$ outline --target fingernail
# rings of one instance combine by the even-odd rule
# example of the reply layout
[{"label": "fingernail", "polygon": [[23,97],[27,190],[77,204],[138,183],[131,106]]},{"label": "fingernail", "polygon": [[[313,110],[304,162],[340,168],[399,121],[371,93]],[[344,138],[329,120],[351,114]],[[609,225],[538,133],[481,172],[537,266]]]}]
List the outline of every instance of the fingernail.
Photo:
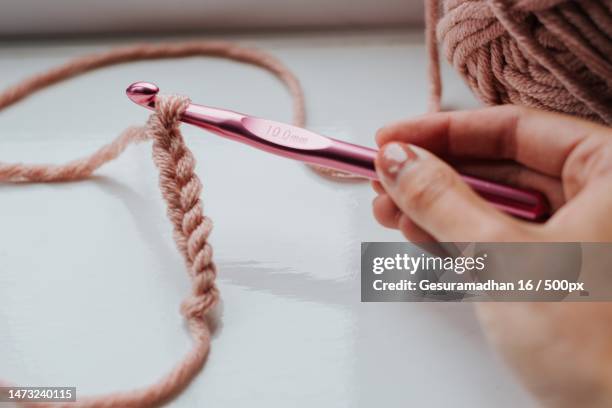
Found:
[{"label": "fingernail", "polygon": [[394,182],[398,174],[407,163],[417,158],[416,154],[407,145],[398,143],[391,143],[383,147],[377,158],[377,164],[387,181]]}]

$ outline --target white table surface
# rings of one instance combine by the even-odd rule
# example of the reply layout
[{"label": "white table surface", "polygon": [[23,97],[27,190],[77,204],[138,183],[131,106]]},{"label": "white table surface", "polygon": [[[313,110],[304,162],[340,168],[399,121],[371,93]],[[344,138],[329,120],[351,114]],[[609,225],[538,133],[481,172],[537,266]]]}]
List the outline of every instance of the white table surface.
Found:
[{"label": "white table surface", "polygon": [[[211,355],[204,370],[172,406],[340,407],[407,406],[447,407],[531,407],[531,399],[484,340],[470,304],[360,304],[359,281],[360,241],[400,241],[400,234],[379,227],[370,213],[373,193],[367,184],[339,184],[319,177],[299,163],[271,156],[186,126],[182,129],[198,160],[198,173],[203,181],[205,210],[216,224],[211,239],[219,272],[218,282],[222,296],[220,324],[214,336]],[[177,308],[190,286],[182,261],[175,249],[159,192],[149,144],[135,146],[88,181],[49,185],[0,185],[0,378],[24,385],[75,385],[82,396],[146,385],[170,369],[192,346]],[[156,81],[163,91],[188,94],[194,101],[289,122],[290,112],[286,91],[266,71],[222,60],[194,58],[186,60],[135,63],[95,72],[44,91],[0,113],[0,161],[59,162],[77,157],[109,141],[128,125],[144,123],[148,112],[128,101],[123,92],[132,81]],[[378,31],[355,33],[335,32],[223,36],[271,51],[296,72],[306,90],[309,129],[372,146],[374,132],[385,123],[424,112],[427,100],[426,57],[422,36],[418,32]],[[5,87],[24,77],[77,56],[134,40],[86,40],[0,43],[0,86]],[[478,105],[458,77],[445,67],[445,105],[467,107]]]}]

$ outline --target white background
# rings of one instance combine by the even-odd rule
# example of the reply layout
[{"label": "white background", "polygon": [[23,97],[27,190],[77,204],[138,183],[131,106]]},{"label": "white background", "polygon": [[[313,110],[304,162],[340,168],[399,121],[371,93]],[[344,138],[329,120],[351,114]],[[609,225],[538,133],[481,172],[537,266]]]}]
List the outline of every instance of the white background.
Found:
[{"label": "white background", "polygon": [[[484,340],[470,304],[361,304],[359,298],[359,257],[361,241],[399,240],[401,235],[378,226],[370,213],[373,193],[367,184],[339,184],[319,177],[299,163],[269,155],[186,126],[183,133],[199,160],[197,171],[203,181],[205,210],[216,223],[212,238],[222,299],[220,322],[205,369],[173,405],[177,406],[338,407],[407,407],[530,407],[532,402]],[[174,246],[151,159],[150,144],[132,147],[121,158],[102,169],[94,179],[78,183],[43,185],[0,185],[0,378],[26,385],[76,385],[81,396],[147,385],[171,368],[192,347],[177,308],[190,287],[182,261]],[[47,90],[0,114],[0,161],[61,162],[90,151],[107,142],[128,125],[145,123],[148,112],[127,100],[122,91],[134,80],[155,81],[163,91],[188,94],[196,102],[224,107],[282,121],[291,120],[287,93],[270,75],[255,68],[224,61],[198,58],[179,61],[144,62],[102,70]],[[262,47],[282,59],[300,78],[306,91],[309,129],[372,147],[374,131],[386,123],[422,113],[427,102],[426,55],[421,34],[407,31],[370,31],[358,33],[266,34],[224,38]],[[0,83],[2,87],[73,57],[123,43],[118,41],[3,43],[0,49]],[[445,71],[445,105],[465,108],[477,104],[456,74]]]}]

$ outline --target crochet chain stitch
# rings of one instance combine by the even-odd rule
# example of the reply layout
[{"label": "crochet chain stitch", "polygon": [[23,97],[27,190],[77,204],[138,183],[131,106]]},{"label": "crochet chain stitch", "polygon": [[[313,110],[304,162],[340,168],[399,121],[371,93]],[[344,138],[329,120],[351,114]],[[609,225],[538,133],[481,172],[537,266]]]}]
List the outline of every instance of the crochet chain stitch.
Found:
[{"label": "crochet chain stitch", "polygon": [[[179,128],[179,118],[190,102],[186,97],[172,96],[158,96],[155,110],[144,127],[133,127],[126,130],[110,143],[88,156],[61,165],[45,164],[0,163],[0,182],[49,182],[81,180],[90,176],[96,169],[119,156],[132,143],[153,140],[153,159],[159,171],[159,186],[167,207],[167,214],[173,226],[173,234],[177,247],[184,259],[192,284],[192,291],[182,303],[181,311],[185,318],[193,340],[193,347],[172,370],[155,383],[140,389],[112,393],[107,395],[79,397],[77,403],[22,403],[26,406],[39,407],[137,407],[158,406],[168,401],[182,391],[203,367],[210,349],[211,323],[207,314],[218,301],[219,294],[215,285],[216,271],[208,238],[212,228],[212,221],[204,215],[200,197],[202,185],[195,171],[195,158],[185,143]],[[258,50],[238,46],[227,42],[200,41],[176,44],[140,45],[112,50],[108,52],[75,59],[62,66],[25,80],[0,94],[0,109],[6,108],[37,91],[58,82],[101,67],[138,60],[198,56],[210,56],[221,57],[262,67],[276,76],[286,85],[293,99],[293,123],[298,126],[304,125],[304,103],[303,92],[297,79],[284,65],[270,55]],[[1,380],[0,385],[10,386]]]}]

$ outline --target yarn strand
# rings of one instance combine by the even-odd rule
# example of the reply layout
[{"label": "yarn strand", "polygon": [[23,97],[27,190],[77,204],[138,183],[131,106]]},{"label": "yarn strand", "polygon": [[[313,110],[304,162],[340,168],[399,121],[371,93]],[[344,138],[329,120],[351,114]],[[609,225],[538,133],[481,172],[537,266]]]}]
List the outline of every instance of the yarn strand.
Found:
[{"label": "yarn strand", "polygon": [[[180,306],[193,340],[193,347],[171,371],[155,383],[140,389],[90,397],[79,397],[76,403],[57,404],[26,403],[22,405],[36,407],[78,407],[93,408],[144,407],[159,406],[172,399],[186,387],[203,367],[210,349],[210,320],[208,313],[218,301],[219,293],[215,283],[216,267],[212,259],[212,248],[208,241],[212,226],[211,220],[203,214],[201,198],[202,185],[195,171],[195,158],[185,143],[179,129],[179,119],[190,101],[184,97],[159,95],[155,110],[144,127],[130,127],[113,141],[86,157],[63,164],[49,165],[0,163],[0,182],[24,183],[29,182],[64,182],[84,179],[92,175],[95,170],[117,157],[132,143],[153,140],[153,159],[159,171],[159,184],[162,195],[167,204],[167,214],[173,226],[173,234],[178,250],[183,256],[188,273],[192,281],[192,290]],[[5,108],[48,86],[95,69],[115,64],[145,59],[173,58],[203,55],[227,58],[261,67],[276,75],[287,87],[293,99],[294,124],[302,127],[305,119],[303,92],[296,77],[275,58],[261,51],[240,47],[230,43],[202,41],[176,44],[144,45],[122,48],[105,53],[78,58],[60,67],[25,80],[0,94],[0,109]],[[10,385],[0,380],[0,385]]]}]

